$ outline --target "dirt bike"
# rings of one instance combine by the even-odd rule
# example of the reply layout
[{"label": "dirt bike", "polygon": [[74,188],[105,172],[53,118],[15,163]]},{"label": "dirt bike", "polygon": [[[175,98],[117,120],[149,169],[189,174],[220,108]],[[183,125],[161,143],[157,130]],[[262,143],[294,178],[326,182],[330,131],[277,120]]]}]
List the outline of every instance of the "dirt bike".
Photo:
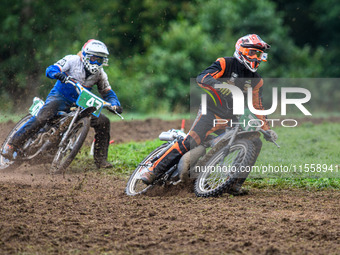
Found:
[{"label": "dirt bike", "polygon": [[[270,139],[270,135],[265,131],[259,128],[259,120],[247,109],[244,115],[234,118],[237,124],[232,127],[227,127],[222,133],[217,136],[213,136],[209,135],[202,144],[190,150],[182,156],[179,162],[164,173],[157,177],[153,183],[149,185],[144,184],[140,177],[155,162],[177,141],[184,138],[186,134],[179,130],[170,130],[160,134],[159,139],[167,142],[158,147],[145,158],[137,167],[129,178],[125,191],[127,195],[132,196],[145,193],[153,187],[157,185],[176,185],[191,178],[195,180],[194,189],[196,196],[201,197],[215,197],[221,195],[226,192],[233,194],[240,191],[242,185],[250,173],[251,168],[255,163],[262,147],[262,143],[259,137],[261,132],[266,139],[272,142],[278,147],[280,146],[274,141]],[[239,124],[243,122],[249,124],[243,127]],[[252,121],[258,124],[249,125]]]},{"label": "dirt bike", "polygon": [[[15,161],[7,159],[0,154],[0,170],[8,168],[15,168],[26,162],[33,164],[51,164],[50,172],[54,174],[63,172],[71,163],[81,148],[85,140],[90,127],[90,118],[91,114],[97,117],[101,114],[102,109],[105,108],[123,118],[123,117],[112,108],[111,104],[100,98],[86,89],[79,83],[69,76],[65,83],[73,85],[79,94],[75,107],[71,107],[70,112],[59,111],[57,115],[46,123],[44,127],[26,141],[17,153]],[[35,97],[32,105],[29,110],[29,114],[20,120],[11,131],[3,143],[1,148],[1,152],[13,136],[32,116],[36,116],[44,104],[44,101]]]}]

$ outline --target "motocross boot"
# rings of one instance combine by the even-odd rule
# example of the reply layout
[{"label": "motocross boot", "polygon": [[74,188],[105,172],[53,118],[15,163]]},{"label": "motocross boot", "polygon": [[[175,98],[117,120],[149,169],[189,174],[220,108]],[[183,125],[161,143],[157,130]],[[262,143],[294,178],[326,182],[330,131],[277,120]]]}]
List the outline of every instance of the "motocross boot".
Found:
[{"label": "motocross boot", "polygon": [[5,148],[2,150],[1,155],[5,158],[9,160],[15,160],[17,158],[18,152],[17,154],[17,149],[12,145],[10,144],[6,144]]},{"label": "motocross boot", "polygon": [[107,169],[108,168],[112,168],[113,166],[112,164],[107,161],[103,159],[104,160],[99,160],[97,161],[96,159],[95,164],[98,169],[103,168]]},{"label": "motocross boot", "polygon": [[247,195],[249,194],[249,190],[242,187],[243,182],[244,184],[244,179],[243,181],[241,181],[233,185],[233,187],[231,187],[228,191],[227,189],[227,193],[228,193],[234,196],[240,196]]},{"label": "motocross boot", "polygon": [[148,168],[146,172],[144,172],[141,176],[141,180],[142,180],[144,184],[149,185],[153,183],[157,177],[158,176],[155,172],[155,170],[153,166],[152,166]]},{"label": "motocross boot", "polygon": [[231,190],[226,192],[234,196],[242,196],[247,195],[249,194],[249,190],[244,188],[241,188],[237,190]]}]

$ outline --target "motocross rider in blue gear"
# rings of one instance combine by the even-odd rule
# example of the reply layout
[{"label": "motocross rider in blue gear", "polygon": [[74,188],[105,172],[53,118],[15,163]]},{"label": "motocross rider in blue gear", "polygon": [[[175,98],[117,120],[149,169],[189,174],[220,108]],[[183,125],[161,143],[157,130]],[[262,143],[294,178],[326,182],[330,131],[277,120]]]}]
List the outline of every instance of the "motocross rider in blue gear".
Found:
[{"label": "motocross rider in blue gear", "polygon": [[[117,96],[110,86],[107,75],[102,67],[107,65],[109,53],[106,46],[103,42],[92,39],[85,43],[80,52],[76,55],[68,55],[46,69],[46,76],[52,79],[57,79],[56,83],[46,99],[45,105],[42,107],[37,116],[32,117],[17,131],[1,154],[6,158],[13,160],[19,154],[17,153],[30,136],[36,133],[45,125],[47,121],[55,117],[58,111],[68,111],[74,104],[78,98],[78,94],[74,87],[70,84],[65,84],[68,75],[83,85],[86,89],[91,90],[94,85],[97,85],[98,89],[104,100],[108,101],[119,114],[123,111]],[[94,157],[95,163],[98,168],[108,168],[113,166],[107,160],[110,137],[110,120],[102,113],[98,118],[91,115],[91,125],[95,130],[95,134]]]}]

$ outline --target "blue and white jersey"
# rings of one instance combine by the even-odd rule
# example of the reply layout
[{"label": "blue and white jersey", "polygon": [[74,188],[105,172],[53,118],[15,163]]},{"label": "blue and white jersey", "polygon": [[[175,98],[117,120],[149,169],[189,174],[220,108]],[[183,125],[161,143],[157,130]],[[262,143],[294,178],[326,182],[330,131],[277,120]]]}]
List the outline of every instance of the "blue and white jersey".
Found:
[{"label": "blue and white jersey", "polygon": [[[86,78],[86,74],[83,63],[81,59],[78,55],[67,55],[53,65],[49,66],[46,70],[46,76],[52,79],[55,79],[54,74],[62,72],[70,76],[71,76],[89,90],[91,90],[94,85],[97,85],[99,93],[103,96],[104,100],[108,101],[113,105],[121,105],[116,95],[112,89],[109,83],[107,74],[105,72],[102,67],[97,73],[91,75]],[[57,91],[61,94],[68,100],[72,102],[76,102],[78,95],[74,87],[70,84],[66,84],[62,83],[58,80],[55,85],[51,92]]]}]

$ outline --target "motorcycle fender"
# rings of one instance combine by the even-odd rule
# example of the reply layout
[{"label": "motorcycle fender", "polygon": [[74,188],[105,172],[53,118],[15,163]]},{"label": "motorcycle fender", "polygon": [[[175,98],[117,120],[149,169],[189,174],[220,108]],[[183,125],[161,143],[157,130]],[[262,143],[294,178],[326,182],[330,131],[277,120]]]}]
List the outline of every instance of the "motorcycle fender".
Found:
[{"label": "motorcycle fender", "polygon": [[243,131],[237,134],[237,138],[240,139],[242,138],[251,140],[255,138],[259,138],[260,136],[260,132],[256,131]]},{"label": "motorcycle fender", "polygon": [[82,118],[90,116],[91,114],[97,110],[96,107],[88,107],[88,108],[81,110],[81,111],[78,116],[77,121],[80,119],[82,119]]}]

